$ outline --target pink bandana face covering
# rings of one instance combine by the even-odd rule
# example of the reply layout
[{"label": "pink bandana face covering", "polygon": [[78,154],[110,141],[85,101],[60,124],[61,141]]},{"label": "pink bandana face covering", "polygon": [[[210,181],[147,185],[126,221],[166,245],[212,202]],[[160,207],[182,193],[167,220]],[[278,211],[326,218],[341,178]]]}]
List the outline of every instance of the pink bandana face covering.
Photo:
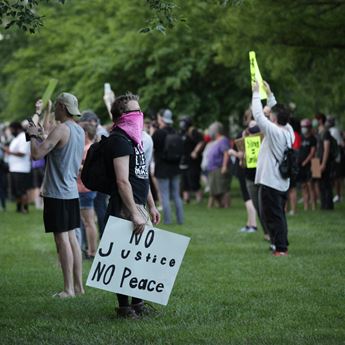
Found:
[{"label": "pink bandana face covering", "polygon": [[136,144],[142,146],[142,133],[144,125],[144,116],[142,112],[137,110],[134,110],[136,111],[124,113],[120,116],[116,122],[114,127],[118,127],[122,129]]}]

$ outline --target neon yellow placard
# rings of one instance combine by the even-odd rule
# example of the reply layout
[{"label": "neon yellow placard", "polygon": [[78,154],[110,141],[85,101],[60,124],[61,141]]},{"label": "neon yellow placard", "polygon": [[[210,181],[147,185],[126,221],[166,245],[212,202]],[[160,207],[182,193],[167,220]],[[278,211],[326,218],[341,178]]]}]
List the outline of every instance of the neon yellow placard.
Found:
[{"label": "neon yellow placard", "polygon": [[267,94],[264,87],[263,81],[256,59],[256,55],[254,51],[250,51],[249,53],[250,69],[251,80],[251,84],[255,82],[257,80],[259,83],[260,88],[259,90],[261,99],[267,99]]},{"label": "neon yellow placard", "polygon": [[246,163],[247,168],[256,168],[257,164],[258,156],[260,148],[261,142],[261,137],[259,136],[249,136],[244,138],[245,147],[245,151]]},{"label": "neon yellow placard", "polygon": [[42,97],[43,108],[46,106],[54,91],[58,82],[58,80],[56,79],[50,79],[47,87]]}]

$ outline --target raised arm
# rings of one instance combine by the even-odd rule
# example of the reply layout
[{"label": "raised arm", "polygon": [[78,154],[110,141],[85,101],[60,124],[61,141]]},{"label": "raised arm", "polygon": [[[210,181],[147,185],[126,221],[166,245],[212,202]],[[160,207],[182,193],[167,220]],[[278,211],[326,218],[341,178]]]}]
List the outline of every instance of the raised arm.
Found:
[{"label": "raised arm", "polygon": [[58,145],[60,141],[66,137],[66,130],[62,126],[67,126],[63,125],[58,125],[53,131],[49,133],[48,137],[43,141],[40,139],[42,135],[42,129],[34,126],[27,128],[27,132],[30,137],[31,145],[31,155],[34,160],[38,160],[42,158],[48,154],[54,147]]}]

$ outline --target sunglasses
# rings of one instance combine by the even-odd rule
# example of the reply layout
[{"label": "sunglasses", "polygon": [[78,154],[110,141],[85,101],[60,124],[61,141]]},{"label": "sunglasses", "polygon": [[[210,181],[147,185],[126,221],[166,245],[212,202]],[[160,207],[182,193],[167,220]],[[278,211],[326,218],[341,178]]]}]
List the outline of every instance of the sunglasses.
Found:
[{"label": "sunglasses", "polygon": [[124,111],[123,114],[128,114],[134,112],[140,112],[141,113],[142,112],[141,109],[135,109],[137,110],[132,110]]}]

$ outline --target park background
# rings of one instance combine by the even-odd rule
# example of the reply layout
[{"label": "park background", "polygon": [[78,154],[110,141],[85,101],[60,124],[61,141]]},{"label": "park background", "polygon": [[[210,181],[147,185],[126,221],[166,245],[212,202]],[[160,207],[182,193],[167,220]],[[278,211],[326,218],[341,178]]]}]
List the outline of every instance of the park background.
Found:
[{"label": "park background", "polygon": [[264,79],[270,82],[279,102],[296,104],[295,115],[300,118],[311,117],[318,111],[337,116],[339,121],[343,121],[345,85],[345,61],[343,53],[345,48],[345,1],[295,0],[189,0],[163,1],[141,0],[121,1],[50,0],[46,1],[36,1],[35,9],[42,18],[43,25],[32,34],[30,25],[23,24],[24,17],[15,18],[21,25],[20,29],[14,24],[8,29],[0,28],[0,120],[22,119],[32,114],[34,99],[42,95],[51,77],[60,80],[54,95],[63,90],[74,93],[80,101],[82,110],[92,108],[105,120],[109,120],[103,101],[103,84],[108,81],[117,95],[129,90],[140,95],[142,107],[148,115],[163,107],[170,107],[175,114],[189,114],[200,127],[205,127],[215,120],[222,120],[227,126],[230,115],[232,123],[237,123],[250,101],[251,93],[248,52],[254,49]]},{"label": "park background", "polygon": [[[214,120],[238,122],[251,97],[248,51],[255,50],[262,76],[269,81],[280,103],[296,103],[295,116],[310,117],[318,110],[335,115],[344,124],[345,64],[343,54],[345,46],[345,2],[321,0],[173,1],[176,6],[154,9],[148,5],[153,2],[135,0],[51,1],[38,1],[36,11],[42,16],[43,26],[33,34],[25,27],[0,28],[0,121],[22,119],[33,113],[35,99],[43,94],[50,78],[60,80],[54,95],[63,90],[76,94],[81,103],[81,109],[92,108],[106,121],[108,117],[102,98],[104,82],[110,82],[116,94],[129,90],[139,94],[146,113],[153,113],[161,107],[170,107],[175,114],[190,114],[199,127],[205,127]],[[50,298],[61,286],[62,279],[53,239],[44,233],[41,211],[31,211],[29,215],[17,215],[11,203],[8,212],[0,214],[0,344],[294,344],[345,344],[345,267],[344,263],[345,235],[344,203],[336,204],[334,212],[303,212],[300,205],[296,216],[289,218],[290,243],[289,258],[273,258],[261,233],[243,234],[238,231],[244,224],[246,215],[237,183],[232,181],[232,208],[207,210],[206,203],[186,205],[186,223],[183,227],[170,226],[165,229],[191,236],[191,241],[167,307],[157,306],[157,316],[132,323],[115,318],[115,296],[103,291],[87,288],[85,296],[62,301]],[[90,262],[84,262],[84,282],[90,267]]]}]

